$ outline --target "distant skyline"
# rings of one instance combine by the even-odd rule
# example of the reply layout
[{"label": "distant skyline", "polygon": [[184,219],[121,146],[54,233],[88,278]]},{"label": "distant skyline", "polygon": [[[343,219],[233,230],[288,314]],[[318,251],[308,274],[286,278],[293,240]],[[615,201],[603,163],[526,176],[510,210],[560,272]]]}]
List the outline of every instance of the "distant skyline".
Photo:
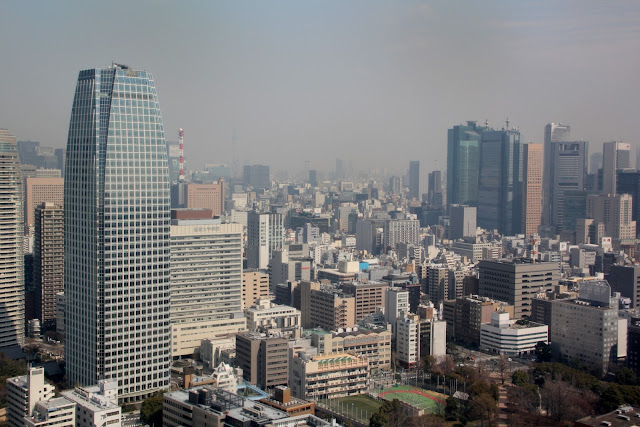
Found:
[{"label": "distant skyline", "polygon": [[167,141],[176,140],[178,127],[185,129],[185,156],[191,169],[202,168],[204,163],[231,163],[233,133],[237,134],[239,164],[269,164],[273,170],[302,171],[308,159],[310,169],[334,170],[336,156],[347,160],[359,170],[387,168],[389,173],[406,174],[411,159],[422,161],[421,173],[446,168],[447,129],[466,120],[489,121],[489,127],[502,128],[507,118],[521,133],[523,142],[543,142],[544,126],[551,121],[571,124],[572,138],[588,140],[590,153],[601,150],[603,141],[617,140],[630,143],[634,153],[640,142],[640,81],[640,1],[605,2],[593,0],[546,1],[418,2],[325,1],[321,2],[155,1],[107,2],[3,2],[0,32],[3,69],[0,85],[0,128],[6,128],[20,140],[36,140],[47,146],[65,147],[73,95],[79,70],[109,66],[112,61],[153,73],[162,109]]}]

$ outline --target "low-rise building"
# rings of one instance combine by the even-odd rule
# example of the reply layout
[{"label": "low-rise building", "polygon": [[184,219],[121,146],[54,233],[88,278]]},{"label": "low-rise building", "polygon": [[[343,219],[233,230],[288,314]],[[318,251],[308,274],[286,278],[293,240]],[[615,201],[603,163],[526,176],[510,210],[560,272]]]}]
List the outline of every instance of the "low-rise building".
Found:
[{"label": "low-rise building", "polygon": [[264,389],[270,389],[279,385],[287,385],[288,381],[289,368],[288,339],[281,334],[240,333],[236,337],[236,360],[238,365],[243,371],[243,377],[251,384],[257,385]]},{"label": "low-rise building", "polygon": [[[31,427],[43,427],[47,426],[66,427],[76,427],[75,419],[77,410],[75,402],[69,400],[64,397],[60,397],[44,401],[37,402],[32,413],[28,416],[25,416],[20,426]],[[118,418],[118,423],[120,422]]]},{"label": "low-rise building", "polygon": [[274,393],[270,398],[261,399],[260,402],[273,407],[281,411],[285,412],[290,416],[297,416],[307,414],[313,415],[315,412],[315,406],[314,402],[304,400],[291,396],[291,388],[284,386],[278,386],[274,389]]},{"label": "low-rise building", "polygon": [[97,385],[85,387],[77,387],[72,390],[63,391],[61,394],[67,400],[76,404],[75,415],[75,427],[121,426],[121,408],[118,404],[118,387],[117,380],[101,380]]},{"label": "low-rise building", "polygon": [[[204,362],[205,366],[210,367],[218,366],[222,362],[230,364],[235,361],[235,353],[236,343],[235,334],[228,334],[224,335],[203,339],[200,348],[200,359]],[[227,356],[232,355],[232,360]]]},{"label": "low-rise building", "polygon": [[243,271],[242,276],[243,287],[242,288],[243,305],[245,309],[252,306],[259,300],[265,298],[269,298],[269,274],[255,270],[250,271]]},{"label": "low-rise building", "polygon": [[318,355],[311,357],[303,353],[293,354],[290,363],[290,385],[293,395],[301,399],[329,399],[365,393],[368,387],[369,373],[369,365],[366,357],[353,355],[346,353],[326,355]]},{"label": "low-rise building", "polygon": [[481,325],[480,343],[480,347],[489,351],[495,354],[508,355],[522,355],[534,352],[537,342],[548,343],[548,326],[524,320],[509,320],[509,313],[503,312],[493,312],[491,315],[491,323]]},{"label": "low-rise building", "polygon": [[396,359],[399,364],[406,368],[412,368],[416,366],[420,360],[419,339],[419,316],[415,314],[407,314],[396,320]]},{"label": "low-rise building", "polygon": [[9,426],[22,426],[24,417],[31,415],[37,402],[50,400],[54,395],[54,386],[45,382],[44,372],[44,368],[40,367],[35,367],[28,369],[27,375],[17,377],[9,378],[6,384],[7,420]]},{"label": "low-rise building", "polygon": [[256,304],[249,308],[245,309],[245,314],[248,331],[266,330],[274,328],[285,329],[293,329],[301,327],[301,311],[287,305],[280,305],[273,303],[268,299],[259,299]]},{"label": "low-rise building", "polygon": [[171,392],[163,395],[163,425],[167,427],[219,427],[223,425],[231,426],[274,427],[293,427],[305,425],[319,427],[330,427],[331,423],[325,421],[311,414],[303,414],[295,416],[289,416],[286,412],[261,402],[257,402],[212,386],[203,386],[190,389]]}]

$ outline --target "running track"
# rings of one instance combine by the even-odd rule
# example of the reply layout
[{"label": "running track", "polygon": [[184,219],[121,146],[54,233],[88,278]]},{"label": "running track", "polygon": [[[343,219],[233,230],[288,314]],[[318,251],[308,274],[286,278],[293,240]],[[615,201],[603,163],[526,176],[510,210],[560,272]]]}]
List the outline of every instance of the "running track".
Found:
[{"label": "running track", "polygon": [[430,399],[439,403],[446,404],[446,402],[427,393],[416,390],[389,390],[391,391],[386,391],[379,393],[380,398],[381,397],[391,393],[408,393],[417,394]]}]

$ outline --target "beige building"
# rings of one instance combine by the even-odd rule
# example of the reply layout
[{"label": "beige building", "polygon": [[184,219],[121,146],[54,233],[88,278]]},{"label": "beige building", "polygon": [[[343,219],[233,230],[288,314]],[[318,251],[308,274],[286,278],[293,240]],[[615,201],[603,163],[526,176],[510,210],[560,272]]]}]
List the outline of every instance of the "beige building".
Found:
[{"label": "beige building", "polygon": [[320,327],[326,330],[336,330],[340,328],[349,328],[355,326],[356,322],[355,317],[355,296],[347,296],[339,291],[335,286],[316,282],[309,282],[303,281],[299,283],[300,291],[302,322],[303,328],[311,328]]},{"label": "beige building", "polygon": [[6,383],[7,420],[10,427],[24,426],[23,417],[31,415],[37,403],[41,401],[47,401],[53,398],[55,389],[54,386],[45,382],[44,372],[44,368],[40,367],[35,367],[28,370],[27,375],[17,377],[9,378]]},{"label": "beige building", "polygon": [[24,216],[25,226],[24,228],[25,234],[30,234],[35,223],[35,209],[43,203],[48,202],[55,204],[61,207],[64,205],[64,178],[59,178],[29,177],[25,179],[25,207]]},{"label": "beige building", "polygon": [[76,404],[63,397],[59,397],[46,401],[41,401],[37,402],[32,413],[28,416],[25,416],[21,425],[27,427],[48,427],[52,426],[61,427],[76,427]]},{"label": "beige building", "polygon": [[242,292],[244,308],[252,307],[259,299],[269,298],[269,276],[267,273],[263,273],[257,270],[252,271],[244,271],[242,278],[243,282]]},{"label": "beige building", "polygon": [[349,353],[361,355],[367,357],[371,372],[376,372],[379,370],[387,370],[391,368],[391,331],[385,328],[378,328],[374,329],[364,328],[354,328],[344,331],[334,331],[330,332],[320,331],[314,331],[311,336],[311,343],[318,349],[318,353],[325,355],[340,353]]},{"label": "beige building", "polygon": [[215,217],[221,216],[224,211],[224,180],[221,178],[218,183],[208,184],[193,184],[191,183],[186,185],[186,208],[192,209],[195,208],[201,208],[210,209]]},{"label": "beige building", "polygon": [[36,317],[40,319],[42,331],[56,330],[57,312],[57,293],[64,291],[64,212],[63,208],[52,203],[45,202],[36,208],[35,213],[34,258],[34,280],[36,291],[34,306],[35,306]]},{"label": "beige building", "polygon": [[301,324],[301,315],[300,311],[292,307],[285,305],[280,305],[272,303],[269,299],[260,299],[251,307],[244,310],[247,323],[247,329],[250,331],[265,330],[274,328],[285,329],[300,328]]},{"label": "beige building", "polygon": [[294,396],[303,399],[311,400],[336,398],[361,394],[365,393],[368,387],[369,377],[369,364],[367,358],[346,353],[339,353],[328,355],[318,355],[311,357],[304,354],[292,355],[290,363],[290,380],[289,385]]},{"label": "beige building", "polygon": [[589,195],[587,198],[587,218],[593,219],[597,223],[603,223],[605,236],[617,240],[626,240],[635,239],[636,235],[636,222],[632,220],[633,197],[629,194],[601,194],[597,195]]},{"label": "beige building", "polygon": [[542,182],[543,160],[543,144],[536,144],[530,143],[523,145],[523,166],[524,170],[523,177],[523,220],[522,229],[525,235],[528,236],[538,232],[538,228],[542,222]]},{"label": "beige building", "polygon": [[378,282],[353,282],[341,285],[345,294],[349,294],[355,296],[355,322],[357,322],[369,315],[376,313],[379,307],[385,307],[385,290],[389,288],[388,283]]}]

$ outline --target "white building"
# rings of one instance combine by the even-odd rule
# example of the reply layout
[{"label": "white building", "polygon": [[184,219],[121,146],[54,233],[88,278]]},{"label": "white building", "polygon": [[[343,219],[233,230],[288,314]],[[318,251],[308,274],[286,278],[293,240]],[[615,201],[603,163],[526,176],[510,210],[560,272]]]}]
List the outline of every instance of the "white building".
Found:
[{"label": "white building", "polygon": [[209,367],[218,366],[222,361],[229,363],[223,355],[231,353],[235,359],[235,351],[236,343],[235,334],[226,334],[221,336],[204,339],[201,341],[200,356],[201,360]]},{"label": "white building", "polygon": [[76,405],[75,414],[75,427],[91,427],[112,426],[117,427],[121,425],[121,408],[117,403],[118,395],[117,390],[118,386],[116,380],[100,380],[97,385],[86,387],[77,387],[72,390],[62,391],[62,396]]},{"label": "white building", "polygon": [[50,400],[54,395],[54,386],[45,382],[44,373],[44,368],[40,367],[29,368],[27,375],[7,379],[6,387],[7,417],[9,427],[16,427],[24,425],[23,417],[31,415],[37,402]]},{"label": "white building", "polygon": [[397,319],[396,324],[396,360],[403,366],[409,368],[415,367],[420,358],[419,345],[419,319],[418,315],[412,314],[406,314],[402,317]]},{"label": "white building", "polygon": [[238,224],[220,224],[218,220],[195,219],[183,220],[172,220],[171,232],[171,354],[173,358],[193,355],[200,346],[203,339],[218,335],[237,332],[245,329],[245,320],[242,310],[242,226]]},{"label": "white building", "polygon": [[392,324],[392,332],[395,333],[396,321],[398,318],[402,317],[403,313],[409,313],[409,292],[400,288],[387,288],[385,291],[385,307],[384,314],[386,322]]},{"label": "white building", "polygon": [[295,308],[289,306],[276,304],[267,299],[261,299],[252,308],[245,309],[246,325],[248,330],[253,331],[260,329],[280,328],[283,329],[300,328],[301,324],[301,312]]},{"label": "white building", "polygon": [[31,415],[24,417],[21,426],[30,427],[43,427],[47,426],[66,427],[75,427],[76,404],[63,397],[59,397],[46,401],[41,401],[36,404]]},{"label": "white building", "polygon": [[493,353],[507,355],[520,355],[534,352],[536,344],[540,342],[548,343],[548,326],[524,320],[509,320],[509,313],[503,312],[493,312],[491,315],[491,323],[481,325],[480,346],[483,349],[487,349]]},{"label": "white building", "polygon": [[284,233],[282,214],[276,213],[267,213],[249,212],[247,218],[247,267],[250,269],[266,269],[273,255],[273,251],[282,249]]}]

